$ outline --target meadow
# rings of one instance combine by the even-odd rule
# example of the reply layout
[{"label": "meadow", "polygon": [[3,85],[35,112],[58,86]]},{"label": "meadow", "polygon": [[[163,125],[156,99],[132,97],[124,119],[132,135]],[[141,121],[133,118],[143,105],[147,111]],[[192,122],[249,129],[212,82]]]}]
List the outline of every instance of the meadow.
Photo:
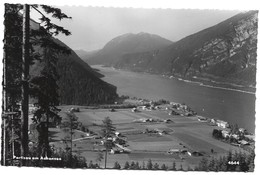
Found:
[{"label": "meadow", "polygon": [[[103,121],[105,117],[109,117],[112,121],[117,131],[123,135],[131,152],[127,153],[109,154],[107,166],[111,168],[116,160],[123,166],[125,162],[138,161],[141,166],[143,161],[146,162],[150,159],[160,165],[164,163],[170,167],[174,161],[177,167],[181,165],[184,167],[195,167],[202,157],[217,157],[225,154],[229,151],[244,151],[240,148],[215,139],[212,136],[212,132],[214,128],[220,129],[216,126],[211,126],[207,123],[199,122],[197,116],[187,117],[176,115],[169,115],[169,111],[165,108],[150,111],[142,110],[133,113],[131,109],[116,109],[114,113],[107,109],[88,109],[83,106],[80,106],[80,112],[75,112],[75,114],[83,125],[98,136],[102,134],[101,130]],[[86,133],[79,131],[75,131],[73,138],[73,151],[82,155],[87,158],[88,163],[91,159],[93,162],[97,161],[97,150],[102,150],[102,145],[100,145],[101,137],[100,139],[96,139],[86,136]],[[64,137],[60,129],[55,128],[56,132],[52,137],[57,142],[53,142],[57,146],[61,146],[61,138]],[[186,150],[191,153],[194,152],[198,152],[202,153],[202,156],[191,156],[186,153],[166,153],[171,149]],[[145,119],[143,118],[149,119],[160,120],[160,122],[133,122],[139,119]],[[145,133],[146,130],[155,130],[166,131],[166,134],[151,133]],[[62,106],[61,116],[65,117],[65,111],[71,107],[69,106]],[[162,121],[170,118],[171,122],[165,123]],[[101,167],[104,166],[104,160],[99,163]]]}]

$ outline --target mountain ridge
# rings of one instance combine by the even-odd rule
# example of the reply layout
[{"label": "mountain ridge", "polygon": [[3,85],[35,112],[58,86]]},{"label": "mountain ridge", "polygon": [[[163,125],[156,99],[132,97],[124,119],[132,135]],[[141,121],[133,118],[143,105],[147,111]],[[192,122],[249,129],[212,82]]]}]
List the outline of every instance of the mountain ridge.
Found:
[{"label": "mountain ridge", "polygon": [[100,50],[93,56],[87,59],[83,58],[87,63],[92,64],[103,64],[110,65],[110,66],[114,64],[120,59],[122,55],[130,53],[141,52],[153,50],[158,50],[167,46],[173,43],[172,41],[166,39],[154,34],[150,34],[142,32],[138,33],[139,34],[128,33],[114,38],[110,41]]},{"label": "mountain ridge", "polygon": [[230,18],[218,24],[188,36],[160,50],[157,53],[149,52],[126,54],[115,64],[113,65],[115,68],[126,69],[134,71],[142,71],[173,76],[196,81],[206,81],[204,80],[213,81],[235,84],[246,86],[255,86],[256,72],[256,60],[257,38],[257,17],[258,11],[248,11],[250,12],[241,13]]}]

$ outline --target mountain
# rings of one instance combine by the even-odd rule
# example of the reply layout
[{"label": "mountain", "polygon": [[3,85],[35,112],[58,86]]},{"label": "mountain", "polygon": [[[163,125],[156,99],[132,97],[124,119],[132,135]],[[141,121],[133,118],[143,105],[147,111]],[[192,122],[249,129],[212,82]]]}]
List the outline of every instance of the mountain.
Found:
[{"label": "mountain", "polygon": [[85,60],[90,64],[95,64],[112,65],[118,61],[119,60],[120,60],[123,55],[131,53],[144,52],[154,50],[158,50],[167,46],[174,43],[157,35],[145,33],[141,32],[142,33],[134,34],[130,33],[119,36],[113,39],[106,44],[103,48],[93,55],[86,60],[86,58],[82,58]]},{"label": "mountain", "polygon": [[256,65],[257,35],[258,11],[248,11],[236,15],[216,25],[186,37],[156,52],[152,51],[148,52],[132,53],[123,55],[121,59],[114,66],[117,68],[126,69],[136,71],[142,71],[167,75],[195,81],[208,82],[213,82],[250,87],[255,86],[256,82]]},{"label": "mountain", "polygon": [[75,53],[82,59],[86,60],[93,55],[99,51],[97,50],[89,51],[87,51],[80,49],[78,50],[74,50]]},{"label": "mountain", "polygon": [[[60,77],[58,81],[59,90],[60,96],[60,100],[61,104],[65,104],[70,105],[70,104],[77,105],[102,104],[107,103],[113,103],[115,99],[118,96],[116,92],[116,87],[108,83],[107,83],[100,79],[103,75],[99,73],[92,69],[89,65],[79,58],[77,54],[67,46],[58,39],[54,39],[58,44],[66,47],[71,50],[71,55],[60,55],[58,59],[57,67],[57,71]],[[30,75],[34,76],[40,73],[42,67],[41,66],[40,62],[37,62],[31,66],[30,71]]]}]

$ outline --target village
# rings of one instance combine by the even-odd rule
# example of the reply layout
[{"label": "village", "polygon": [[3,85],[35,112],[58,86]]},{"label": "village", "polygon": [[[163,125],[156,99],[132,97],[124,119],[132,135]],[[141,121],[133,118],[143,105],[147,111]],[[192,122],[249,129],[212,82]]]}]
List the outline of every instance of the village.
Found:
[{"label": "village", "polygon": [[[227,122],[220,120],[207,118],[196,114],[191,108],[184,104],[162,101],[158,102],[154,102],[146,100],[134,99],[129,99],[124,102],[136,106],[132,108],[97,108],[93,109],[82,106],[60,106],[61,110],[60,115],[62,120],[58,121],[49,120],[51,123],[55,122],[54,126],[63,121],[68,112],[75,114],[80,124],[76,129],[72,137],[73,149],[75,153],[80,153],[85,156],[89,160],[95,161],[98,153],[106,151],[104,144],[107,140],[112,142],[114,146],[108,150],[109,154],[108,166],[112,166],[115,161],[123,162],[128,161],[142,161],[151,159],[160,163],[170,164],[174,161],[177,165],[181,165],[185,167],[194,167],[202,157],[217,157],[226,153],[231,150],[234,151],[247,153],[250,149],[254,149],[254,136],[242,128],[234,127]],[[60,127],[49,128],[49,132],[54,133],[50,138],[52,147],[57,149],[64,147],[63,139],[64,135]],[[102,137],[102,130],[101,132],[102,122],[106,116],[112,120],[113,125],[116,129],[112,137],[106,138]],[[30,138],[35,138],[35,128],[30,122]],[[35,107],[31,106],[31,114]]]}]

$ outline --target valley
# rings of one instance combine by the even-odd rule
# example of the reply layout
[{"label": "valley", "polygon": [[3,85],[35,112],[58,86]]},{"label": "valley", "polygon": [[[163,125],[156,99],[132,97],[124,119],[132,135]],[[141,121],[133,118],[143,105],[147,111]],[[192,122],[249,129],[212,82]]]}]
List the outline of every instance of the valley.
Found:
[{"label": "valley", "polygon": [[[103,138],[101,136],[102,122],[108,115],[113,122],[113,125],[121,136],[119,137],[127,141],[126,152],[125,151],[121,152],[122,148],[116,146],[113,150],[119,150],[120,152],[112,152],[108,154],[107,168],[112,168],[115,161],[118,161],[121,166],[124,166],[125,162],[139,162],[139,166],[150,159],[155,163],[160,165],[165,164],[170,168],[175,161],[177,168],[181,166],[185,169],[189,167],[193,169],[203,157],[210,159],[213,157],[218,157],[226,154],[229,150],[248,153],[248,152],[241,148],[215,139],[212,136],[213,129],[220,129],[219,127],[210,125],[208,122],[199,122],[197,116],[185,117],[177,115],[168,115],[170,109],[168,105],[161,105],[159,109],[150,111],[141,109],[137,112],[133,112],[131,109],[115,109],[114,113],[107,109],[88,109],[83,106],[74,106],[74,108],[79,108],[79,112],[75,112],[75,114],[84,127],[91,131],[90,136],[88,132],[83,132],[76,130],[73,139],[73,152],[78,153],[87,158],[89,164],[91,162],[100,164],[101,167],[104,167],[104,162],[97,161],[97,155],[99,150],[104,152],[104,147],[102,143]],[[56,141],[51,143],[58,147],[63,145],[61,142],[63,135],[55,134],[51,138]],[[65,112],[71,107],[67,106],[61,106],[61,116],[65,117]],[[50,128],[50,132],[62,133],[62,130]],[[146,122],[141,120],[146,118],[147,119],[153,119],[152,123],[148,121]],[[153,130],[160,132],[152,132]],[[201,155],[196,155],[198,153]]]}]

